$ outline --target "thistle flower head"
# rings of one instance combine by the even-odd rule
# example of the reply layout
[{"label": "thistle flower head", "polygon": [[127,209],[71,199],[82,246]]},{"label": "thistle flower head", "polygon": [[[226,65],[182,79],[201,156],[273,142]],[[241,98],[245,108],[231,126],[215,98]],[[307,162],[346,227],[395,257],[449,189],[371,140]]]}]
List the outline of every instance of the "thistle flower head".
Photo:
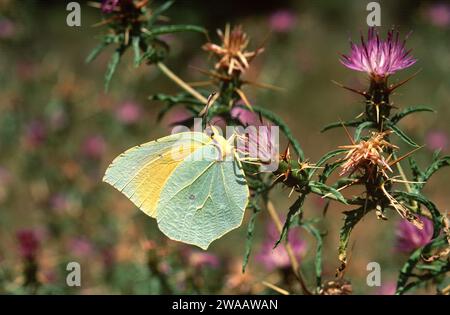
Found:
[{"label": "thistle flower head", "polygon": [[423,246],[430,242],[432,238],[433,232],[433,224],[430,220],[425,217],[421,217],[421,221],[422,221],[424,225],[423,229],[419,229],[414,225],[406,220],[401,220],[397,226],[396,239],[396,250],[400,252],[410,253],[418,248]]},{"label": "thistle flower head", "polygon": [[384,132],[373,132],[371,137],[367,140],[362,140],[351,145],[343,146],[339,147],[342,148],[349,149],[345,158],[345,162],[342,166],[341,176],[348,173],[352,173],[359,169],[366,169],[370,167],[377,166],[384,174],[386,170],[393,172],[383,155],[383,151],[387,148],[397,149],[398,147],[388,142],[384,137],[391,132],[387,131]]},{"label": "thistle flower head", "polygon": [[402,41],[399,40],[399,32],[392,29],[388,31],[386,40],[382,40],[374,27],[368,29],[368,37],[366,41],[361,35],[361,44],[358,45],[351,42],[351,50],[349,55],[342,55],[340,62],[349,68],[354,70],[368,73],[374,80],[384,79],[398,71],[409,67],[417,61],[410,55],[410,51],[405,48],[406,39]]},{"label": "thistle flower head", "polygon": [[[245,130],[238,129],[237,132],[238,137],[237,150],[241,157],[241,161],[247,162],[251,164],[255,164],[260,166],[260,172],[273,172],[278,168],[279,158],[279,131],[277,126],[274,126],[267,122],[262,120],[258,120],[257,115],[249,111],[247,112],[247,119],[254,124],[252,124],[245,127]],[[240,118],[241,120],[245,112],[241,112]],[[250,119],[252,114],[254,118]]]},{"label": "thistle flower head", "polygon": [[263,48],[259,48],[254,51],[247,51],[246,49],[249,43],[249,39],[246,33],[243,31],[241,26],[235,26],[230,32],[230,26],[226,25],[224,33],[220,30],[217,31],[222,42],[221,45],[211,43],[207,43],[203,46],[203,50],[211,52],[217,56],[218,61],[215,65],[216,70],[222,69],[229,75],[233,74],[233,72],[238,73],[244,73],[249,67],[249,63],[253,58],[264,50]]}]

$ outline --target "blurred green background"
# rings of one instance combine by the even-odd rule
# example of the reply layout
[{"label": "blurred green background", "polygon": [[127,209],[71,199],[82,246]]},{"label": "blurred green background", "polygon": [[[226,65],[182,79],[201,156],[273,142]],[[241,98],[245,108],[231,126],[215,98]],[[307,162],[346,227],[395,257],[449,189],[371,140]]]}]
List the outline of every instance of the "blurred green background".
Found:
[{"label": "blurred green background", "polygon": [[[260,284],[264,279],[285,287],[291,285],[282,270],[267,270],[255,257],[266,235],[267,216],[264,212],[258,219],[253,254],[246,275],[240,274],[240,266],[245,247],[247,216],[242,227],[213,243],[208,252],[215,257],[203,257],[199,250],[167,240],[158,230],[154,221],[143,214],[123,196],[101,181],[105,169],[114,157],[129,147],[169,134],[170,123],[184,113],[179,108],[157,123],[157,115],[163,104],[147,100],[149,96],[158,92],[175,93],[180,90],[155,68],[143,65],[137,69],[133,68],[131,52],[124,57],[112,81],[108,95],[103,92],[103,78],[111,50],[102,53],[96,61],[88,65],[83,61],[105,29],[91,26],[101,19],[100,11],[82,1],[82,27],[67,27],[65,1],[22,1],[0,0],[0,293],[71,293],[75,294],[140,293],[274,293]],[[368,83],[366,75],[351,71],[340,64],[338,55],[349,51],[348,38],[358,41],[360,32],[366,33],[367,1],[197,1],[179,0],[167,13],[172,22],[206,26],[212,40],[217,41],[215,30],[224,27],[225,23],[242,24],[251,38],[250,49],[267,39],[265,52],[254,60],[247,78],[283,87],[285,93],[249,87],[245,91],[252,102],[271,109],[281,116],[293,130],[308,158],[314,162],[323,154],[350,141],[341,129],[321,134],[320,129],[329,122],[354,118],[364,109],[360,97],[333,85],[331,79],[362,90]],[[382,8],[382,33],[395,24],[404,36],[412,29],[407,45],[418,62],[412,67],[396,75],[391,82],[401,81],[420,69],[418,76],[397,91],[393,98],[394,106],[428,105],[436,110],[437,114],[424,113],[409,117],[402,122],[404,130],[418,142],[427,146],[416,153],[422,166],[429,162],[435,149],[440,148],[447,155],[450,150],[450,1],[379,1]],[[352,257],[346,276],[351,279],[355,294],[390,293],[398,271],[407,256],[395,250],[395,233],[398,216],[390,212],[389,221],[382,222],[370,215],[357,227],[352,238]],[[167,38],[171,52],[166,64],[187,82],[205,80],[204,76],[190,66],[207,68],[209,55],[200,49],[207,39],[197,33],[182,33]],[[339,263],[337,257],[338,232],[342,222],[342,207],[332,203],[321,228],[325,231],[324,277],[332,279]],[[37,287],[24,286],[26,263],[20,238],[16,233],[30,230],[37,241]],[[442,169],[427,186],[426,193],[442,211],[450,209],[449,169]],[[68,261],[78,261],[82,267],[82,287],[70,289],[65,283],[65,267]],[[300,234],[308,242],[302,258],[302,267],[308,280],[313,283],[313,256],[314,242],[307,234]],[[366,286],[366,266],[372,260],[382,265],[382,289]],[[289,191],[277,189],[271,194],[279,213],[285,213],[293,200],[288,198]],[[321,216],[322,200],[310,198],[306,204],[306,215]],[[192,257],[198,255],[211,261],[197,266]],[[410,149],[398,143],[405,153]],[[152,1],[151,5],[158,5],[162,1]]]}]

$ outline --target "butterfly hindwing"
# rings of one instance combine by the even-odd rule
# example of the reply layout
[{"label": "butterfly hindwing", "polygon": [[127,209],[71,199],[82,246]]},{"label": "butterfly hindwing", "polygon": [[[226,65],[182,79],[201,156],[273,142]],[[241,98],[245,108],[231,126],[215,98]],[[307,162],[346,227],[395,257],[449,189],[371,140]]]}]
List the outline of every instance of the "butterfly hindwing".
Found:
[{"label": "butterfly hindwing", "polygon": [[160,230],[170,238],[176,240],[195,245],[206,249],[211,242],[241,225],[248,198],[249,193],[242,169],[236,160],[232,159],[221,161],[216,160],[219,152],[215,146],[210,144],[195,152],[188,160],[181,163],[171,175],[161,192],[160,199],[157,206],[157,220]]}]

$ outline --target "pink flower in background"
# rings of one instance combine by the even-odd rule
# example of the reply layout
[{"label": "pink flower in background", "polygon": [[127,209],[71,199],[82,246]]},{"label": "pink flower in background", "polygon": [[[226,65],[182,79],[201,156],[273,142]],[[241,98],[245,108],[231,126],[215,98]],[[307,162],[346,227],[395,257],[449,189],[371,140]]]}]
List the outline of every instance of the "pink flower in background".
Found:
[{"label": "pink flower in background", "polygon": [[14,36],[16,32],[16,27],[14,23],[10,20],[5,18],[0,18],[0,39],[5,39],[10,38]]},{"label": "pink flower in background", "polygon": [[26,126],[25,135],[25,143],[29,148],[34,149],[38,147],[45,141],[47,134],[46,128],[42,122],[37,120],[35,120],[31,122]]},{"label": "pink flower in background", "polygon": [[444,132],[439,130],[433,130],[435,131],[431,131],[426,134],[426,144],[429,149],[433,151],[436,150],[445,150],[448,148],[449,144],[449,139],[448,135]]},{"label": "pink flower in background", "polygon": [[420,217],[424,224],[424,229],[420,230],[415,226],[406,220],[402,220],[398,223],[396,231],[396,249],[401,252],[409,253],[429,243],[432,237],[433,231],[433,225],[432,221],[425,217]]},{"label": "pink flower in background", "polygon": [[201,268],[205,267],[218,268],[220,264],[219,258],[215,255],[204,252],[192,251],[188,254],[188,260],[190,265],[195,268]]},{"label": "pink flower in background", "polygon": [[368,73],[373,79],[382,79],[398,71],[409,67],[417,61],[409,54],[411,50],[407,50],[405,46],[406,40],[400,41],[399,36],[399,32],[392,29],[388,32],[386,40],[382,40],[375,28],[371,27],[368,31],[368,37],[366,41],[361,36],[361,44],[358,45],[351,42],[351,51],[349,55],[342,55],[341,62],[347,67],[354,70]]},{"label": "pink flower in background", "polygon": [[104,153],[106,149],[106,143],[103,137],[103,136],[96,134],[98,135],[93,135],[86,138],[83,143],[82,146],[82,153],[87,157],[93,159],[100,159]]},{"label": "pink flower in background", "polygon": [[296,18],[295,14],[292,11],[285,9],[274,12],[270,17],[269,22],[269,23],[272,30],[276,32],[287,32],[291,31],[294,27],[296,23]]},{"label": "pink flower in background", "polygon": [[254,125],[260,124],[259,118],[257,114],[239,106],[234,106],[231,110],[231,114],[232,118],[238,120],[243,126]]},{"label": "pink flower in background", "polygon": [[123,103],[117,108],[116,112],[116,116],[118,120],[124,124],[131,124],[136,123],[139,119],[141,117],[142,113],[141,107],[137,104],[133,102],[129,101]]},{"label": "pink flower in background", "polygon": [[16,236],[19,243],[19,251],[22,257],[28,259],[36,258],[35,257],[40,246],[40,237],[38,232],[34,230],[30,229],[24,229],[17,231]]},{"label": "pink flower in background", "polygon": [[193,117],[192,113],[187,110],[183,107],[176,107],[167,113],[164,118],[164,125],[170,130],[172,130],[174,126],[181,125],[185,125],[185,122],[190,120],[194,118]]},{"label": "pink flower in background", "polygon": [[78,237],[70,240],[69,240],[68,244],[68,248],[70,252],[70,254],[72,254],[79,257],[84,257],[88,256],[92,254],[94,249],[92,243],[87,239],[83,237]]},{"label": "pink flower in background", "polygon": [[[277,268],[285,268],[290,266],[290,262],[289,257],[282,243],[280,243],[274,250],[273,248],[276,242],[279,238],[279,234],[274,224],[270,223],[267,227],[266,238],[263,243],[260,251],[256,256],[256,260],[262,263],[269,272]],[[289,230],[288,239],[290,244],[297,259],[301,258],[305,252],[306,248],[306,243],[299,237],[298,232],[298,228],[297,230],[293,228]]]},{"label": "pink flower in background", "polygon": [[438,3],[435,3],[428,7],[426,14],[430,21],[434,26],[441,27],[446,27],[450,26],[450,4],[442,2]]},{"label": "pink flower in background", "polygon": [[394,281],[388,281],[386,282],[381,284],[381,286],[377,289],[375,294],[378,295],[395,295],[396,289],[396,282]]}]

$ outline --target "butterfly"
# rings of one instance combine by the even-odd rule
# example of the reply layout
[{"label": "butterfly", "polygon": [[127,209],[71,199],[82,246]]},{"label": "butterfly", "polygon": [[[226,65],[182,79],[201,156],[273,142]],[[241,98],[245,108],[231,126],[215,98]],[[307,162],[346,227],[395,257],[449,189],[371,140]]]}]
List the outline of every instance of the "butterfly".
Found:
[{"label": "butterfly", "polygon": [[215,240],[241,225],[249,197],[249,190],[241,163],[237,155],[231,139],[225,139],[215,127],[211,127],[212,131],[211,135],[201,132],[183,132],[171,135],[131,148],[115,158],[106,170],[103,181],[111,185],[131,200],[138,208],[151,217],[156,219],[159,229],[170,239],[197,246],[205,250]]}]

